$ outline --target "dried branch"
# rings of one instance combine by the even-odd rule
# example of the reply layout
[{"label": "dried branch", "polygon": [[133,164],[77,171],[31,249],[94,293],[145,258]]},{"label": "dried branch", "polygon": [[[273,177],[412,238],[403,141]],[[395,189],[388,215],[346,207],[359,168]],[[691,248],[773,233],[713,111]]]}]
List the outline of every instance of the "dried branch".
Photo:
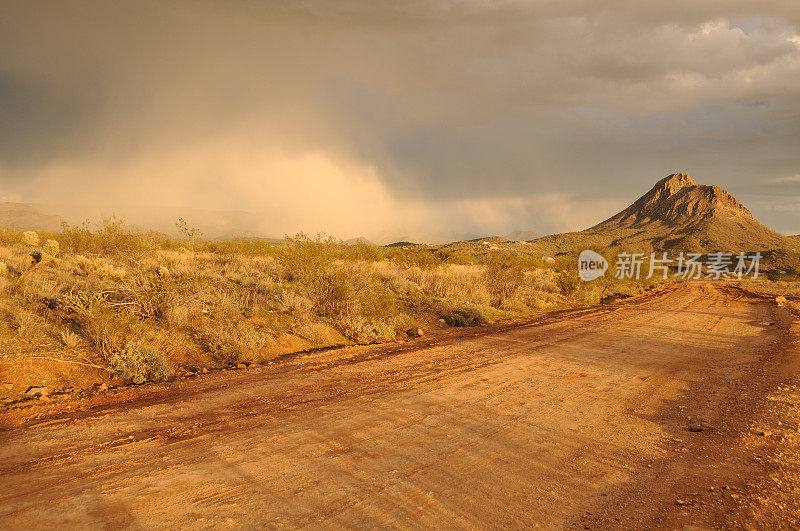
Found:
[{"label": "dried branch", "polygon": [[86,366],[99,369],[108,370],[107,367],[100,366],[95,364],[69,360],[64,360],[52,357],[46,356],[30,356],[29,359],[45,359],[61,363],[70,364],[74,364]]}]

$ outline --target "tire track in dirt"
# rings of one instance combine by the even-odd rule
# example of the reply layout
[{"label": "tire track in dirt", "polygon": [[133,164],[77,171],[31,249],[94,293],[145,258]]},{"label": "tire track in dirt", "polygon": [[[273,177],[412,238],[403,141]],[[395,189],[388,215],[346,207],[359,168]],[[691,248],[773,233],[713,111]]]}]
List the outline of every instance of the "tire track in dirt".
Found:
[{"label": "tire track in dirt", "polygon": [[[613,305],[393,347],[367,347],[315,353],[251,371],[217,374],[199,379],[125,391],[78,405],[76,410],[57,410],[8,418],[0,436],[0,474],[6,486],[0,493],[0,522],[4,527],[125,524],[144,527],[183,526],[486,527],[565,527],[721,525],[732,511],[729,499],[694,496],[688,505],[676,506],[676,498],[713,480],[735,486],[742,472],[750,474],[746,450],[736,447],[736,436],[758,413],[757,404],[781,378],[796,370],[787,318],[776,307],[725,285],[690,283],[666,286],[656,293]],[[687,432],[688,417],[701,417],[715,426],[713,432]],[[759,324],[768,318],[777,324],[769,328]]]}]

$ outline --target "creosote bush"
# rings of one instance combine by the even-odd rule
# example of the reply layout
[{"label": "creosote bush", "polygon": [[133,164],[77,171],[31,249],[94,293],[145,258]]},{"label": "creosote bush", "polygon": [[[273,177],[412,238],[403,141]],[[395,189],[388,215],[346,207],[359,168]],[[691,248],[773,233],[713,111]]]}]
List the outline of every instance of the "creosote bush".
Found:
[{"label": "creosote bush", "polygon": [[109,368],[115,375],[136,384],[140,384],[146,381],[159,381],[167,379],[171,375],[172,370],[164,354],[147,344],[133,340],[127,344],[123,350],[116,352],[109,356],[108,361]]},{"label": "creosote bush", "polygon": [[512,298],[525,282],[525,273],[522,265],[516,256],[512,255],[500,256],[489,264],[485,273],[486,281],[487,286],[492,298],[491,305],[499,308],[503,306],[508,299]]},{"label": "creosote bush", "polygon": [[391,341],[396,340],[396,334],[394,328],[388,323],[381,321],[367,320],[360,317],[350,317],[344,321],[344,335],[356,343],[361,344],[367,344]]},{"label": "creosote bush", "polygon": [[64,251],[77,254],[100,254],[107,257],[126,257],[130,258],[155,251],[158,247],[159,242],[156,237],[126,226],[121,219],[113,217],[102,221],[98,228],[92,229],[89,222],[73,226],[62,222],[62,231],[54,236]]},{"label": "creosote bush", "polygon": [[449,326],[458,327],[478,326],[486,323],[487,320],[484,314],[477,308],[464,308],[443,314],[442,317]]}]

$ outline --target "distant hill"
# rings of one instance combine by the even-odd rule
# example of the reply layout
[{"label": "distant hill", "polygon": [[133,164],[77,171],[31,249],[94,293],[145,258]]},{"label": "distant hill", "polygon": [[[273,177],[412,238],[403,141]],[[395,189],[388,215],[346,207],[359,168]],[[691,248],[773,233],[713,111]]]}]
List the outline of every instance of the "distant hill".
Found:
[{"label": "distant hill", "polygon": [[395,243],[402,243],[439,245],[457,241],[469,240],[478,237],[474,234],[456,233],[431,233],[423,231],[401,228],[384,231],[370,236],[369,240],[374,242],[379,245],[387,245]]},{"label": "distant hill", "polygon": [[476,243],[481,243],[485,242],[490,243],[506,243],[510,241],[510,240],[504,237],[500,236],[491,236],[489,237],[477,238],[466,241]]},{"label": "distant hill", "polygon": [[793,248],[798,242],[776,232],[757,221],[750,212],[729,193],[717,186],[700,185],[685,173],[671,174],[657,183],[652,189],[627,208],[603,222],[584,231],[547,236],[533,241],[535,248],[544,253],[564,252],[586,247],[612,247],[649,252],[653,250],[702,252],[724,251],[733,252]]},{"label": "distant hill", "polygon": [[542,237],[542,234],[537,232],[526,230],[517,230],[505,235],[505,238],[511,241],[528,241],[536,239]]},{"label": "distant hill", "polygon": [[56,231],[60,230],[62,220],[61,216],[44,213],[37,205],[19,203],[5,202],[0,204],[0,227],[27,230],[33,230]]}]

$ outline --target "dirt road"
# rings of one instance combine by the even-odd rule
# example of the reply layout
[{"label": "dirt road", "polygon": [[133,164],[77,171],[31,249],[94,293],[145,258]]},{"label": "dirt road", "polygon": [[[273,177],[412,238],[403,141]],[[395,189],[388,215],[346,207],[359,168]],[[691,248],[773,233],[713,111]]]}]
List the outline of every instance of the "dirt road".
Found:
[{"label": "dirt road", "polygon": [[69,405],[45,405],[0,419],[0,528],[126,527],[361,527],[488,528],[717,527],[740,525],[747,516],[743,508],[757,482],[770,474],[769,464],[752,453],[769,451],[769,444],[755,450],[741,439],[757,425],[769,393],[799,375],[792,317],[770,302],[749,297],[730,286],[682,283],[651,295],[567,317],[401,347],[364,347],[316,354],[279,364],[110,393]]}]

